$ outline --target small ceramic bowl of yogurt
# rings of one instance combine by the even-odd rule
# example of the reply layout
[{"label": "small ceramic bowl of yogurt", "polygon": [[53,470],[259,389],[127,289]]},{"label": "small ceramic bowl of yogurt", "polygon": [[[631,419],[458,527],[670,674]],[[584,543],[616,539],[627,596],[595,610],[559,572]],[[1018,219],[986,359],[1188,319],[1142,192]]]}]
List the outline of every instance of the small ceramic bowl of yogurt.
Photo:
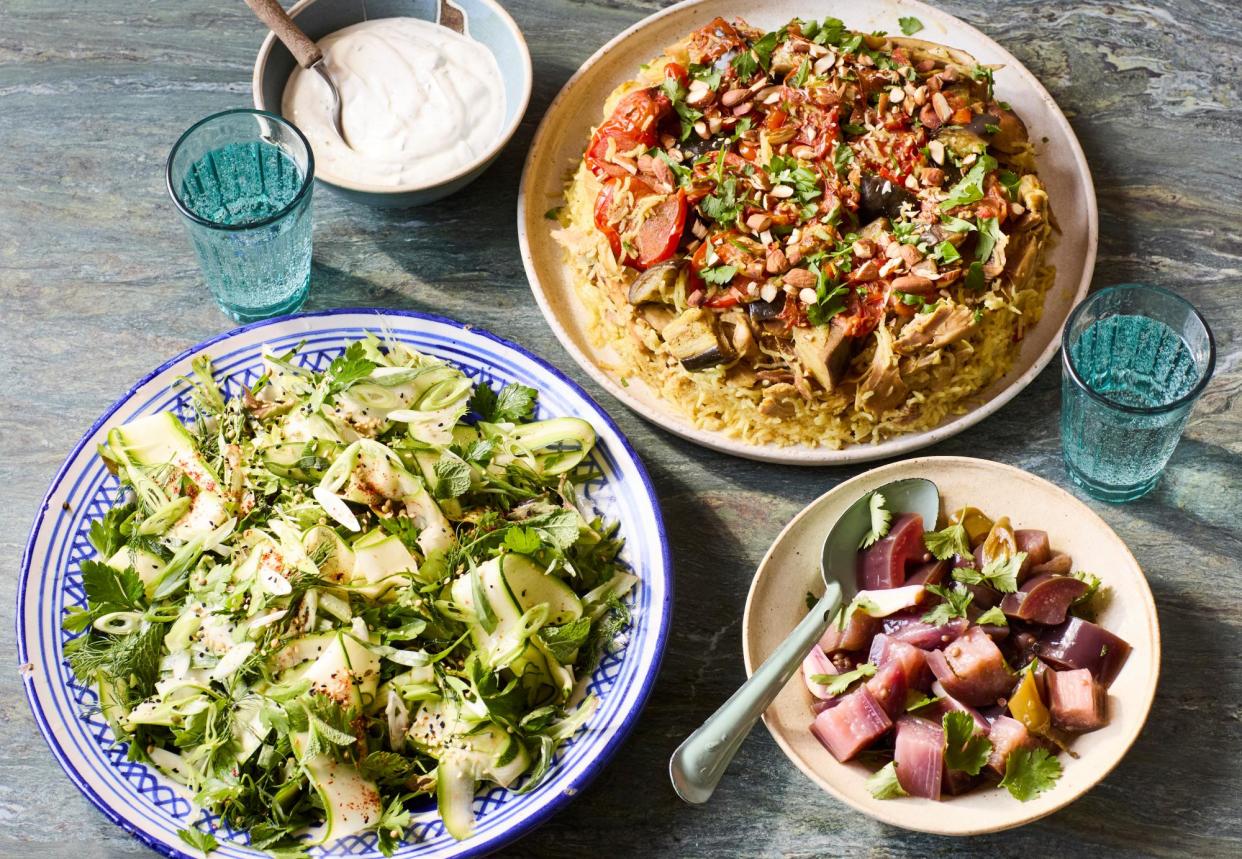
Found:
[{"label": "small ceramic bowl of yogurt", "polygon": [[257,108],[280,114],[303,131],[314,151],[317,179],[354,200],[377,206],[400,207],[423,205],[455,192],[478,177],[495,159],[515,132],[528,104],[532,82],[531,60],[524,38],[509,14],[495,0],[303,0],[287,10],[302,30],[319,45],[340,93],[346,144],[333,127],[328,88],[315,72],[301,69],[272,33],[262,43],[253,72],[253,98]]}]

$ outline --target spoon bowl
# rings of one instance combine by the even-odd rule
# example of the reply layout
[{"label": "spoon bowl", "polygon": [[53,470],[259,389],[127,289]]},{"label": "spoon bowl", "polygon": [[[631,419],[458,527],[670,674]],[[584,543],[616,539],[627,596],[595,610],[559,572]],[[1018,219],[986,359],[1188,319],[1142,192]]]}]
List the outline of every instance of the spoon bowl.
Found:
[{"label": "spoon bowl", "polygon": [[819,639],[847,599],[857,594],[856,559],[859,546],[872,527],[871,499],[876,495],[883,495],[886,509],[893,513],[917,513],[934,526],[940,513],[940,496],[935,484],[923,478],[908,478],[888,483],[858,498],[833,525],[821,548],[820,574],[825,586],[824,595],[772,654],[728,700],[677,748],[670,760],[669,771],[674,790],[686,803],[703,804],[710,798],[729,763],[760,716],[792,676],[813,643]]}]

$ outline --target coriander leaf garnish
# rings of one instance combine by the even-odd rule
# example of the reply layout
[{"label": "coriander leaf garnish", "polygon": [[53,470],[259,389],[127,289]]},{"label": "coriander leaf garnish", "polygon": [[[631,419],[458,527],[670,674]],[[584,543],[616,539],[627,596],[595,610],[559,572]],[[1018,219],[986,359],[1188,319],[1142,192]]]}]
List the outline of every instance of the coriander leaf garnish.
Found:
[{"label": "coriander leaf garnish", "polygon": [[994,606],[983,613],[976,618],[975,624],[982,625],[1008,626],[1008,620],[1002,609],[998,606]]},{"label": "coriander leaf garnish", "polygon": [[873,663],[867,662],[861,664],[851,671],[835,675],[816,674],[811,677],[812,682],[824,685],[829,696],[836,696],[845,693],[852,684],[861,679],[873,676],[878,670]]},{"label": "coriander leaf garnish", "polygon": [[859,549],[868,548],[887,535],[891,526],[892,514],[886,507],[886,500],[880,492],[872,492],[869,502],[870,527],[860,543]]},{"label": "coriander leaf garnish", "polygon": [[142,610],[145,600],[143,583],[133,569],[118,570],[106,564],[91,560],[85,560],[80,563],[83,585],[88,603],[99,605],[111,610],[121,609]]},{"label": "coriander leaf garnish", "polygon": [[987,175],[998,166],[996,160],[987,154],[979,156],[976,162],[957,184],[950,189],[947,196],[940,204],[942,211],[970,204],[981,200],[984,195],[984,181]]},{"label": "coriander leaf garnish", "polygon": [[924,29],[924,25],[917,17],[911,16],[899,17],[898,22],[903,35],[910,36]]},{"label": "coriander leaf garnish", "polygon": [[939,531],[928,532],[924,534],[924,543],[928,551],[939,560],[948,560],[955,555],[966,556],[971,552],[968,535],[962,522],[949,526]]},{"label": "coriander leaf garnish", "polygon": [[738,270],[736,266],[730,265],[721,265],[713,267],[707,267],[700,270],[699,275],[706,283],[714,285],[724,285],[730,282],[736,274]]},{"label": "coriander leaf garnish", "polygon": [[183,842],[192,848],[201,851],[205,856],[219,847],[219,843],[213,834],[195,828],[179,829],[176,834]]},{"label": "coriander leaf garnish", "polygon": [[470,409],[480,415],[483,420],[494,423],[505,422],[516,423],[530,418],[533,414],[537,393],[533,388],[515,383],[505,385],[498,395],[489,384],[479,383],[476,388],[469,402]]},{"label": "coriander leaf garnish", "polygon": [[1094,616],[1097,606],[1097,597],[1106,597],[1106,589],[1102,589],[1102,583],[1099,577],[1089,572],[1078,571],[1071,574],[1076,578],[1087,583],[1088,588],[1082,595],[1072,602],[1068,610],[1071,614],[1088,619]]},{"label": "coriander leaf garnish", "polygon": [[999,785],[1006,788],[1017,799],[1024,802],[1033,799],[1041,793],[1051,788],[1061,776],[1062,770],[1059,760],[1043,748],[1017,748],[1011,752],[1006,762],[1005,775]]},{"label": "coriander leaf garnish", "polygon": [[356,341],[350,344],[343,354],[334,359],[329,366],[327,373],[321,383],[322,389],[320,396],[320,402],[331,402],[333,397],[370,375],[377,365],[366,357],[361,342]]},{"label": "coriander leaf garnish", "polygon": [[959,587],[946,588],[938,585],[927,585],[926,590],[942,598],[943,602],[937,605],[922,616],[922,622],[936,626],[940,626],[958,617],[967,617],[967,609],[974,597],[971,593]]},{"label": "coriander leaf garnish", "polygon": [[537,532],[531,528],[517,526],[506,529],[504,537],[504,545],[512,551],[528,555],[535,554],[542,547],[543,543]]},{"label": "coriander leaf garnish", "polygon": [[125,545],[126,536],[123,532],[124,523],[133,512],[133,505],[125,505],[112,508],[105,513],[102,519],[95,520],[90,524],[88,540],[103,559],[108,560]]},{"label": "coriander leaf garnish", "polygon": [[907,796],[909,795],[901,786],[897,776],[895,762],[890,762],[867,779],[866,786],[867,790],[877,799],[889,799]]},{"label": "coriander leaf garnish", "polygon": [[942,700],[939,696],[929,696],[913,690],[907,691],[907,699],[905,708],[906,712],[915,712],[925,708]]},{"label": "coriander leaf garnish", "polygon": [[954,579],[965,584],[981,584],[988,585],[1003,593],[1014,593],[1017,589],[1017,576],[1027,556],[1025,552],[1019,552],[1008,558],[995,558],[986,565],[982,571],[972,568],[956,568],[953,572]]},{"label": "coriander leaf garnish", "polygon": [[975,776],[987,762],[992,750],[992,743],[985,737],[975,735],[976,725],[972,716],[964,712],[957,711],[944,714],[942,724],[944,735],[944,763],[948,768],[965,772]]}]

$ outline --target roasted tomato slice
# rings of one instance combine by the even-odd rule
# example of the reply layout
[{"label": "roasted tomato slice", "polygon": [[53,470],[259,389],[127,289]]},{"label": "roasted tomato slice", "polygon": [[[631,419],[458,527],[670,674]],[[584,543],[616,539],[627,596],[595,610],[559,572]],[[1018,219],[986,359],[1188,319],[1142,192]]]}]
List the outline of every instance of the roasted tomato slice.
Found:
[{"label": "roasted tomato slice", "polygon": [[587,166],[598,176],[608,175],[622,178],[630,174],[623,167],[609,161],[607,157],[610,147],[609,141],[615,141],[615,152],[628,152],[640,147],[645,149],[654,146],[658,140],[658,129],[661,121],[671,109],[671,103],[665,94],[653,88],[635,91],[622,98],[609,118],[596,129],[586,155]]},{"label": "roasted tomato slice", "polygon": [[[687,198],[683,189],[679,189],[648,210],[642,222],[635,233],[633,254],[622,248],[620,225],[624,224],[627,215],[623,215],[617,222],[609,217],[613,214],[615,194],[624,180],[609,177],[597,198],[594,210],[595,225],[606,237],[614,254],[621,263],[642,270],[671,258],[679,245],[685,226],[688,208]],[[657,193],[640,180],[630,179],[629,190],[637,200]]]},{"label": "roasted tomato slice", "polygon": [[689,87],[690,83],[690,75],[687,69],[679,63],[675,62],[669,62],[664,68],[665,77],[670,77],[675,79],[681,87]]},{"label": "roasted tomato slice", "polygon": [[652,208],[638,229],[635,238],[637,258],[628,264],[642,270],[671,258],[680,243],[686,222],[688,207],[686,193],[679,187],[674,193]]},{"label": "roasted tomato slice", "polygon": [[747,44],[735,28],[721,17],[717,17],[702,28],[691,34],[687,51],[691,61],[700,65],[713,63],[730,52],[748,49]]},{"label": "roasted tomato slice", "polygon": [[856,287],[851,287],[845,312],[839,317],[845,334],[851,337],[863,337],[874,331],[884,316],[889,298],[889,285],[882,281],[874,281],[869,285],[865,295],[859,295]]}]

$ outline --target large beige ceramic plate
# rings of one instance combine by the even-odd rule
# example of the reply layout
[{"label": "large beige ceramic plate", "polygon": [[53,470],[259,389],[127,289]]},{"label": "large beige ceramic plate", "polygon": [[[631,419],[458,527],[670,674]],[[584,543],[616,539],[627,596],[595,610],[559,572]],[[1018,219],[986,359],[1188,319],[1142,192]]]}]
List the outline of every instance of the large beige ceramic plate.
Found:
[{"label": "large beige ceramic plate", "polygon": [[1061,756],[1063,775],[1051,790],[1024,804],[999,788],[985,789],[937,802],[920,798],[877,800],[864,787],[870,771],[858,763],[841,764],[809,733],[812,697],[796,675],[764,715],[765,724],[789,759],[824,790],[860,811],[889,824],[915,830],[952,835],[977,834],[1016,827],[1052,813],[1081,796],[1112,770],[1140,733],[1154,698],[1160,663],[1160,638],[1154,600],[1138,563],[1121,540],[1095,513],[1064,490],[1017,468],[983,460],[960,457],[922,457],[877,468],[841,484],[810,504],[782,531],[760,565],[749,592],[743,624],[743,653],[748,674],[761,664],[806,613],[805,593],[823,594],[818,568],[822,541],[840,515],[863,494],[896,478],[927,477],[938,485],[945,510],[972,504],[992,516],[1009,515],[1015,527],[1047,530],[1054,550],[1070,553],[1077,568],[1098,574],[1111,596],[1098,621],[1132,645],[1133,651],[1109,691],[1110,722],[1104,729],[1079,737],[1071,746],[1080,757]]},{"label": "large beige ceramic plate", "polygon": [[[876,460],[922,448],[966,429],[1001,407],[1028,385],[1058,351],[1061,328],[1071,308],[1086,294],[1094,265],[1097,241],[1097,210],[1091,174],[1072,129],[1046,90],[1014,57],[980,31],[954,17],[915,0],[877,0],[864,4],[841,0],[690,0],[650,16],[619,35],[586,61],[551,104],[535,136],[524,168],[518,206],[518,230],[523,260],[535,297],[554,332],[577,363],[609,392],[646,419],[695,443],[734,455],[773,462],[827,465]],[[697,428],[676,408],[636,379],[622,385],[611,349],[594,346],[561,250],[550,236],[555,224],[543,215],[560,202],[562,189],[581,157],[593,126],[599,122],[605,97],[665,47],[717,16],[740,16],[757,26],[774,29],[796,16],[806,18],[838,17],[855,30],[899,32],[898,17],[913,15],[925,24],[918,37],[967,50],[981,62],[1005,65],[996,75],[997,96],[1010,102],[1027,125],[1036,144],[1039,175],[1046,185],[1062,233],[1048,260],[1057,267],[1057,280],[1047,296],[1043,319],[1026,337],[1011,372],[974,397],[966,412],[934,428],[872,444],[854,445],[839,449],[751,444]]]}]

